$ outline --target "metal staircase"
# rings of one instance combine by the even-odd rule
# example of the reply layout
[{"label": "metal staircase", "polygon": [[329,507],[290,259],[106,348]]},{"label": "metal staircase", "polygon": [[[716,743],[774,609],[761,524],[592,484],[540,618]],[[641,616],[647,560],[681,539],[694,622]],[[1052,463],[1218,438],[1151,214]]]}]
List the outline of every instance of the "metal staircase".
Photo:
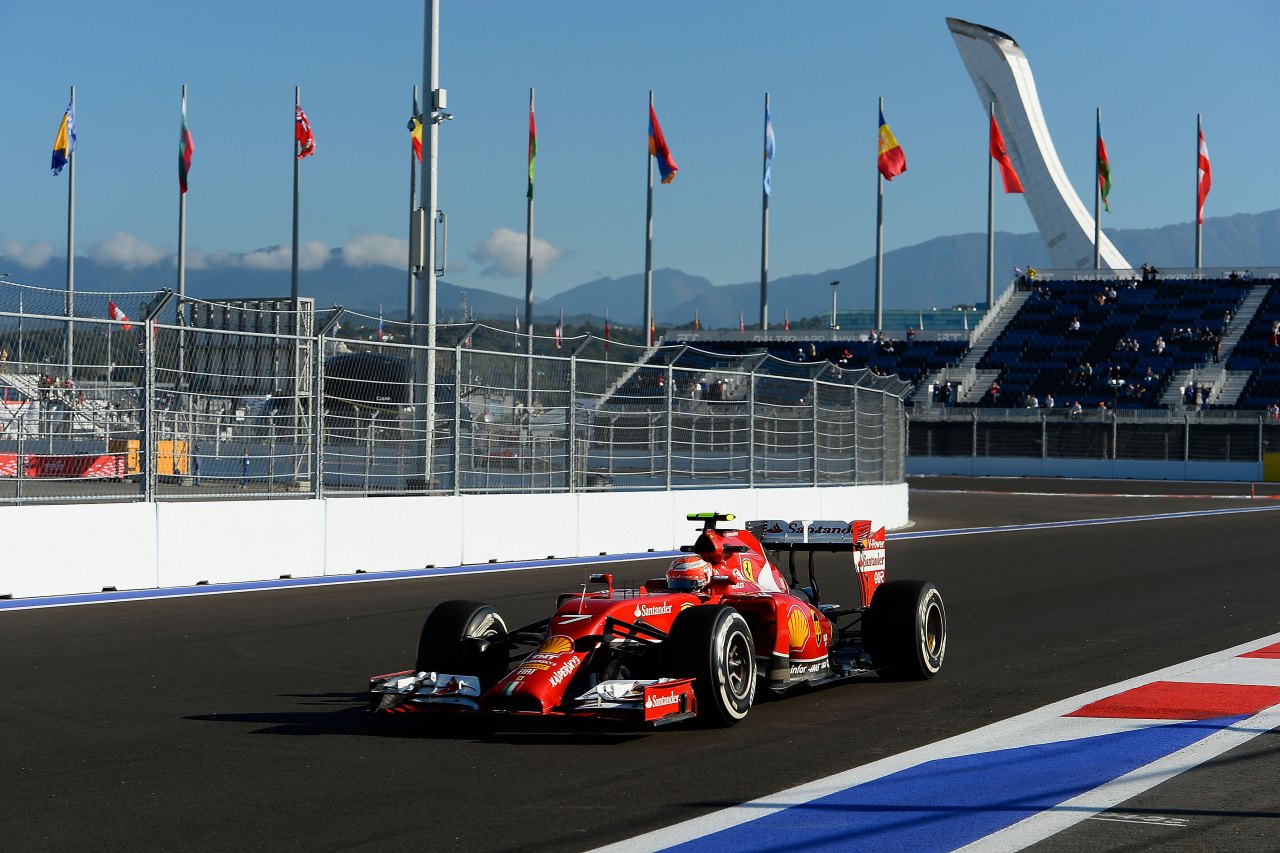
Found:
[{"label": "metal staircase", "polygon": [[932,387],[950,382],[953,388],[952,402],[971,402],[981,398],[989,385],[999,376],[1000,370],[978,370],[977,366],[995,341],[1016,315],[1031,294],[1025,291],[1017,291],[1011,286],[995,304],[993,309],[975,331],[969,347],[963,359],[956,365],[943,368],[921,382],[911,398],[913,405],[929,405],[932,401],[931,391]]}]

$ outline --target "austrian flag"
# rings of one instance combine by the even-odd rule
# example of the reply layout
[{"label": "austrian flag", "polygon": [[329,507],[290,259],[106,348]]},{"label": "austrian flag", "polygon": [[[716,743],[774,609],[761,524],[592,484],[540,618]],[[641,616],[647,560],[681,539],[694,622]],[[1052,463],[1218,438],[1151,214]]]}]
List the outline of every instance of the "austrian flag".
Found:
[{"label": "austrian flag", "polygon": [[109,300],[108,307],[109,319],[122,323],[122,331],[127,332],[131,330],[132,325],[124,311],[120,309],[113,300]]}]

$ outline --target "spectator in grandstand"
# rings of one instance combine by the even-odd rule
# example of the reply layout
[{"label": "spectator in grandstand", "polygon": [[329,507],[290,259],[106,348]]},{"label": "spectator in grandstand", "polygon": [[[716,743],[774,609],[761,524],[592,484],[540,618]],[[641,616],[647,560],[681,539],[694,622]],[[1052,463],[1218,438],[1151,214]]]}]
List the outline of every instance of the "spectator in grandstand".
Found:
[{"label": "spectator in grandstand", "polygon": [[998,405],[1000,394],[1000,387],[997,381],[992,381],[984,396],[983,403],[992,406]]},{"label": "spectator in grandstand", "polygon": [[1034,395],[1029,392],[1025,395],[1024,407],[1030,409],[1036,409],[1040,407],[1039,399]]},{"label": "spectator in grandstand", "polygon": [[1274,423],[1280,420],[1280,404],[1274,403],[1267,407],[1268,419]]},{"label": "spectator in grandstand", "polygon": [[1043,408],[1049,409],[1053,409],[1055,406],[1055,400],[1051,392],[1046,393],[1043,403]]},{"label": "spectator in grandstand", "polygon": [[7,362],[9,357],[9,353],[6,346],[5,348],[0,348],[0,362]]},{"label": "spectator in grandstand", "polygon": [[1233,316],[1231,311],[1229,308],[1224,311],[1222,326],[1222,334],[1226,334],[1228,332]]},{"label": "spectator in grandstand", "polygon": [[1070,411],[1071,416],[1074,417],[1080,416],[1083,412],[1082,404],[1077,400],[1072,403]]},{"label": "spectator in grandstand", "polygon": [[247,448],[243,448],[241,459],[241,478],[239,486],[243,488],[247,487],[250,463],[247,452]]},{"label": "spectator in grandstand", "polygon": [[1073,316],[1068,326],[1068,330],[1072,332],[1076,332],[1080,331],[1081,325],[1078,316]]},{"label": "spectator in grandstand", "polygon": [[869,330],[868,341],[874,344],[878,342],[879,338],[878,331],[873,328]]},{"label": "spectator in grandstand", "polygon": [[1196,387],[1193,383],[1189,383],[1183,387],[1183,400],[1185,405],[1189,407],[1194,406],[1197,398],[1197,391]]},{"label": "spectator in grandstand", "polygon": [[1162,336],[1157,335],[1157,336],[1153,344],[1152,350],[1154,354],[1159,355],[1163,354],[1166,345]]},{"label": "spectator in grandstand", "polygon": [[906,333],[906,340],[909,342],[913,341],[916,334],[915,326],[908,326]]}]

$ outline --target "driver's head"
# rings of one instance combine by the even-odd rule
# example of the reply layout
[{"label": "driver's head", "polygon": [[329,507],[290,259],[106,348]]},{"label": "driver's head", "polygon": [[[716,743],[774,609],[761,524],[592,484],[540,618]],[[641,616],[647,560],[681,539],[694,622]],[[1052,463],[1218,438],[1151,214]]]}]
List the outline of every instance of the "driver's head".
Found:
[{"label": "driver's head", "polygon": [[697,555],[688,555],[674,559],[667,572],[668,588],[674,590],[697,592],[706,588],[710,583],[712,576],[712,569],[706,561]]}]

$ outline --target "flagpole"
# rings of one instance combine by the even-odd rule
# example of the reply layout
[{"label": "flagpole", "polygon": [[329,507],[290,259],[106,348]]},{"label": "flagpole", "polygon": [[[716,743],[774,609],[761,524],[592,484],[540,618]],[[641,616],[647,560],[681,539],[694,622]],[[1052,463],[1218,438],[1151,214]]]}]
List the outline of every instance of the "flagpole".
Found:
[{"label": "flagpole", "polygon": [[[875,288],[874,299],[874,317],[875,327],[878,331],[882,327],[883,309],[883,175],[877,167],[877,201],[876,234]],[[883,97],[878,99],[878,110],[881,115],[883,111]],[[834,315],[831,323],[835,324]]]},{"label": "flagpole", "polygon": [[1094,239],[1094,253],[1093,266],[1095,270],[1100,269],[1100,239],[1101,235],[1100,220],[1101,176],[1101,165],[1098,154],[1098,140],[1100,136],[1100,108],[1096,108],[1096,128],[1094,160],[1095,158],[1095,176],[1094,185],[1095,193],[1094,216],[1095,220]]},{"label": "flagpole", "polygon": [[[299,151],[295,129],[294,138],[291,147],[293,166],[293,200],[292,240],[291,291],[291,298],[296,301],[299,295],[298,278],[299,243],[299,165],[300,161],[298,157]],[[300,106],[300,87],[295,86],[295,124],[297,111]]]},{"label": "flagpole", "polygon": [[[72,378],[74,363],[74,225],[75,201],[75,153],[72,146],[68,153],[69,178],[68,185],[66,296],[65,300],[66,328],[65,352],[67,363],[67,377]],[[71,113],[74,117],[75,88],[73,85],[70,90]]]},{"label": "flagpole", "polygon": [[[414,318],[416,297],[415,274],[412,262],[412,251],[410,251],[410,260],[408,266],[406,304],[406,320],[410,325],[410,339],[412,342],[412,323]],[[416,167],[417,159],[411,143],[410,148],[409,214],[411,222],[417,203],[416,191],[417,173]],[[412,88],[412,111],[409,125],[412,132],[413,119],[421,120],[419,112],[418,97],[418,87],[416,83]]]},{"label": "flagpole", "polygon": [[428,102],[428,118],[426,130],[426,149],[421,176],[421,196],[424,208],[423,263],[419,277],[426,289],[425,322],[425,433],[424,469],[426,484],[431,482],[434,466],[435,407],[437,320],[437,293],[435,244],[437,211],[439,122],[445,119],[444,107],[445,91],[439,88],[439,0],[424,0],[424,45],[423,96]]},{"label": "flagpole", "polygon": [[1196,153],[1195,158],[1196,167],[1195,171],[1195,212],[1193,219],[1195,226],[1194,261],[1194,268],[1200,270],[1202,263],[1202,231],[1200,197],[1200,140],[1202,133],[1201,114],[1197,113]]},{"label": "flagpole", "polygon": [[[532,255],[534,226],[533,159],[535,149],[531,147],[529,154],[530,160],[529,188],[527,195],[526,265],[525,312],[526,336],[526,411],[532,408],[533,364],[533,261]],[[530,124],[530,145],[536,146],[534,118],[535,90],[531,86],[529,96]]]},{"label": "flagpole", "polygon": [[[990,137],[987,155],[988,174],[987,235],[986,299],[986,305],[989,310],[994,301],[994,195],[993,191],[994,183],[994,159],[990,154]],[[994,121],[994,101],[990,101],[989,105],[989,138],[991,134],[990,123]]]},{"label": "flagpole", "polygon": [[[180,189],[179,219],[178,232],[177,279],[177,293],[180,306],[185,298],[185,243],[186,221],[186,204],[185,193]],[[185,121],[186,97],[186,87],[184,83],[181,88],[182,106],[183,115]]]},{"label": "flagpole", "polygon": [[767,91],[764,96],[765,114],[765,137],[766,151],[764,160],[762,180],[762,222],[760,312],[761,331],[768,331],[768,273],[769,239],[769,205],[770,195],[768,187],[770,164],[767,151],[768,143],[770,96]]},{"label": "flagpole", "polygon": [[[643,306],[643,325],[646,347],[653,345],[652,332],[653,327],[652,306],[652,246],[653,224],[653,158],[646,147],[647,193],[646,218],[646,229]],[[653,91],[649,89],[649,106],[651,116],[653,108]]]}]

